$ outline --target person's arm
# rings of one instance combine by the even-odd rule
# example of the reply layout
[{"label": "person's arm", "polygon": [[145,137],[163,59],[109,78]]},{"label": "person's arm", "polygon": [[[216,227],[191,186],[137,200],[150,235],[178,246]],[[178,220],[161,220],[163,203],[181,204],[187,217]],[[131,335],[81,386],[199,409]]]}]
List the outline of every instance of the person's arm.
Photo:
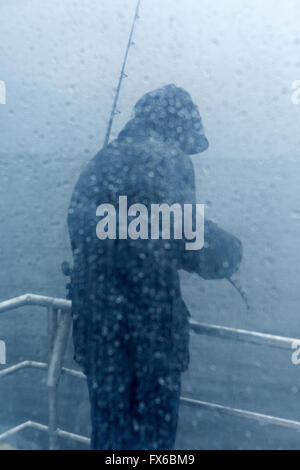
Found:
[{"label": "person's arm", "polygon": [[[230,278],[238,269],[242,259],[242,244],[238,238],[222,229],[215,223],[206,219],[204,221],[204,247],[197,251],[189,251],[182,247],[183,251],[180,256],[179,265],[181,269],[196,273],[205,279],[217,279]],[[186,189],[183,190],[181,197],[182,203],[188,203],[195,202],[195,182],[193,166],[191,160],[185,160],[185,181]],[[195,211],[193,211],[193,217],[195,217]],[[195,227],[195,220],[193,224]]]},{"label": "person's arm", "polygon": [[186,270],[190,272],[195,272],[205,279],[217,279],[230,278],[238,269],[242,259],[242,244],[238,238],[225,231],[209,220],[205,220],[204,227],[204,247],[198,251],[184,251],[182,258],[182,269]]}]

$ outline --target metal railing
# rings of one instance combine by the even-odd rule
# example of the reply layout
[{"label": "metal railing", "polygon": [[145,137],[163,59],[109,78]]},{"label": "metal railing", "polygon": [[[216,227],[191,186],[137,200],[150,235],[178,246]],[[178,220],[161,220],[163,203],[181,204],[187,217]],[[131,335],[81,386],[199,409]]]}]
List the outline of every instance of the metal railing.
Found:
[{"label": "metal railing", "polygon": [[6,439],[12,435],[27,428],[32,428],[47,432],[49,437],[49,449],[57,449],[57,437],[64,437],[85,444],[89,445],[90,441],[88,437],[82,436],[59,429],[58,424],[58,391],[61,374],[66,374],[80,378],[85,380],[85,375],[79,371],[63,367],[63,362],[70,334],[71,326],[71,302],[66,300],[30,294],[26,294],[0,303],[0,314],[18,308],[26,306],[38,306],[47,308],[48,338],[48,363],[32,361],[24,361],[6,368],[0,371],[0,378],[18,371],[25,368],[32,368],[43,369],[47,371],[48,402],[48,426],[32,421],[27,421],[1,434],[0,435],[0,442]]},{"label": "metal railing", "polygon": [[[59,437],[67,438],[89,446],[90,438],[69,432],[59,428],[58,398],[60,378],[63,373],[82,379],[86,378],[82,372],[64,367],[63,363],[71,328],[71,302],[67,300],[30,294],[26,294],[0,303],[0,313],[26,306],[38,306],[47,308],[49,358],[47,363],[26,360],[22,362],[0,370],[0,378],[15,373],[24,368],[35,368],[47,371],[48,401],[48,425],[43,424],[32,421],[27,421],[0,434],[0,442],[27,428],[31,428],[47,432],[49,437],[49,449],[57,449]],[[261,333],[257,332],[201,323],[191,320],[190,324],[191,330],[196,333],[225,339],[268,346],[283,349],[292,349],[293,343],[299,339]],[[181,401],[186,405],[213,411],[223,415],[236,416],[261,422],[300,430],[300,422],[292,420],[225,406],[218,404],[206,402],[185,397],[181,397]]]}]

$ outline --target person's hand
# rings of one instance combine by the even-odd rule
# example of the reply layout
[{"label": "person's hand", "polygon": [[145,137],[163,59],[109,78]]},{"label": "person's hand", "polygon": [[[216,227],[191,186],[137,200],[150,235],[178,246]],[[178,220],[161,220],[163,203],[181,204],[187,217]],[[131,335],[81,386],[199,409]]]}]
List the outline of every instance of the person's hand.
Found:
[{"label": "person's hand", "polygon": [[243,250],[241,241],[236,237],[226,232],[220,228],[214,223],[210,221],[205,221],[205,241],[204,248],[199,252],[200,260],[200,275],[206,279],[217,279],[230,278],[238,269],[241,263]]}]

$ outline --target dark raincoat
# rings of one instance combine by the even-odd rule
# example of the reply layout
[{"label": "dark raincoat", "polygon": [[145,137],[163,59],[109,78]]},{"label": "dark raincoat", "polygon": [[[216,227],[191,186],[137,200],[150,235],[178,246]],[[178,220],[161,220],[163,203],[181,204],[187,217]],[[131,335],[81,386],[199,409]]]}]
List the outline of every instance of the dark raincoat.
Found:
[{"label": "dark raincoat", "polygon": [[237,238],[225,232],[209,221],[205,221],[205,247],[198,251],[185,250],[185,240],[118,240],[99,240],[96,235],[97,222],[96,209],[100,204],[109,203],[118,208],[119,196],[127,196],[129,206],[135,203],[144,204],[150,210],[151,204],[195,203],[195,186],[193,165],[188,154],[201,152],[208,146],[198,111],[187,92],[171,85],[146,95],[136,105],[134,119],[130,121],[116,139],[98,153],[81,174],[74,191],[69,210],[68,221],[74,260],[72,279],[72,305],[75,358],[87,374],[92,404],[93,448],[171,448],[175,439],[180,387],[180,375],[189,365],[189,314],[181,295],[178,270],[182,269],[199,274],[206,279],[218,279],[230,276],[238,267],[241,260],[241,244]]}]

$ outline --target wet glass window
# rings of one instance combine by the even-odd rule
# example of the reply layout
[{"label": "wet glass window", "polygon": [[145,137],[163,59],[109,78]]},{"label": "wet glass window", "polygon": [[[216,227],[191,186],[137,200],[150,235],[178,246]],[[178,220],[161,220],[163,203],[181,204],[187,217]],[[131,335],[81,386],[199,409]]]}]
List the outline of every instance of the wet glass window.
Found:
[{"label": "wet glass window", "polygon": [[171,0],[58,1],[2,0],[0,10],[0,448],[18,449],[187,450],[216,449],[299,449],[300,399],[299,252],[300,218],[299,199],[300,41],[299,22],[300,4],[295,0],[281,2],[240,0],[175,2]]}]

